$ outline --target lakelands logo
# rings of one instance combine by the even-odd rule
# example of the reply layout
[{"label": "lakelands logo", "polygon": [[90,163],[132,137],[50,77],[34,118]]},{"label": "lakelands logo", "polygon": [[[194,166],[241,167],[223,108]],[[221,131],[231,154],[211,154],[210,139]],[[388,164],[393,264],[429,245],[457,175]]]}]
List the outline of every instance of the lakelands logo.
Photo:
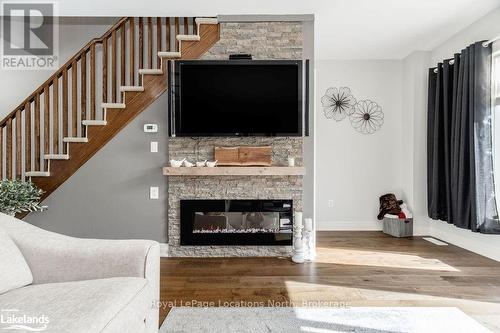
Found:
[{"label": "lakelands logo", "polygon": [[35,315],[37,316],[23,314],[17,309],[2,309],[0,312],[0,328],[3,330],[19,330],[25,332],[41,332],[47,330],[50,322],[49,318],[45,315]]},{"label": "lakelands logo", "polygon": [[1,8],[2,24],[1,63],[1,68],[5,70],[38,70],[42,69],[51,70],[58,68],[58,22],[56,12],[56,3],[46,2],[2,2]]}]

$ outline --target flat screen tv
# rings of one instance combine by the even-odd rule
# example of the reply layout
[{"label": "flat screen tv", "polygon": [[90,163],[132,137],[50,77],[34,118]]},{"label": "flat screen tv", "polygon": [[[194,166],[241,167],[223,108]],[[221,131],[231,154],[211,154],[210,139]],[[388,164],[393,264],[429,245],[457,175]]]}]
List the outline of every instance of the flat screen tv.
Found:
[{"label": "flat screen tv", "polygon": [[170,117],[170,135],[175,136],[193,137],[200,136],[302,136],[302,61],[288,60],[231,60],[217,61],[187,60],[175,62],[173,88]]}]

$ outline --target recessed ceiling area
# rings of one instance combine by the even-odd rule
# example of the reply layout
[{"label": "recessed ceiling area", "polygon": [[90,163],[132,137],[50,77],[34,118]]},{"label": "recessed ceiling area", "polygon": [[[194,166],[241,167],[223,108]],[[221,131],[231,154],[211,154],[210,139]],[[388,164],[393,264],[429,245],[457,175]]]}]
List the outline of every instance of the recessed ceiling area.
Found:
[{"label": "recessed ceiling area", "polygon": [[416,50],[430,50],[500,5],[500,0],[307,0],[254,0],[250,1],[220,0],[188,0],[169,2],[162,0],[118,0],[102,2],[101,0],[67,0],[59,3],[59,16],[179,16],[254,15],[266,14],[275,15],[298,14],[315,14],[315,41],[316,59],[401,59]]}]

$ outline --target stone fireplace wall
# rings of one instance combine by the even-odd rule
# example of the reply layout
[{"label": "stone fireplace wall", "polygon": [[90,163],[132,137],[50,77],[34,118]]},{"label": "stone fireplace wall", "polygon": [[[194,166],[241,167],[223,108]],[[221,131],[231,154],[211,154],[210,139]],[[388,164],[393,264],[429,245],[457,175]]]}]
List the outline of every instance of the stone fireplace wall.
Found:
[{"label": "stone fireplace wall", "polygon": [[[168,178],[168,235],[170,256],[266,256],[289,255],[291,247],[262,246],[180,246],[180,199],[293,199],[294,211],[301,211],[303,187],[301,176],[224,176],[196,177],[174,176]],[[302,22],[268,22],[246,23],[221,23],[221,37],[219,42],[206,53],[203,59],[227,59],[230,53],[251,53],[254,59],[302,59]],[[168,138],[169,159],[180,159],[185,157],[191,161],[213,159],[213,150],[215,146],[258,146],[269,145],[273,147],[272,165],[286,165],[288,157],[295,157],[297,166],[303,166],[303,140],[299,137],[280,138],[258,137],[226,138],[208,137],[206,138]]]}]

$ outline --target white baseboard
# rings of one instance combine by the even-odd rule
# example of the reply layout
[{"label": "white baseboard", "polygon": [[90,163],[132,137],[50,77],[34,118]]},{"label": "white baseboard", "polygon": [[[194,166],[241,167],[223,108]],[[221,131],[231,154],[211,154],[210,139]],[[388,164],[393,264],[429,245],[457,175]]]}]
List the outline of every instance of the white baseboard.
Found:
[{"label": "white baseboard", "polygon": [[382,231],[382,221],[316,221],[316,230],[319,231]]},{"label": "white baseboard", "polygon": [[160,257],[168,257],[168,244],[166,243],[160,243]]},{"label": "white baseboard", "polygon": [[[382,221],[375,220],[377,221],[316,221],[316,230],[319,231],[381,231],[383,227]],[[414,225],[414,236],[428,236],[429,232],[428,228],[418,225]]]}]

